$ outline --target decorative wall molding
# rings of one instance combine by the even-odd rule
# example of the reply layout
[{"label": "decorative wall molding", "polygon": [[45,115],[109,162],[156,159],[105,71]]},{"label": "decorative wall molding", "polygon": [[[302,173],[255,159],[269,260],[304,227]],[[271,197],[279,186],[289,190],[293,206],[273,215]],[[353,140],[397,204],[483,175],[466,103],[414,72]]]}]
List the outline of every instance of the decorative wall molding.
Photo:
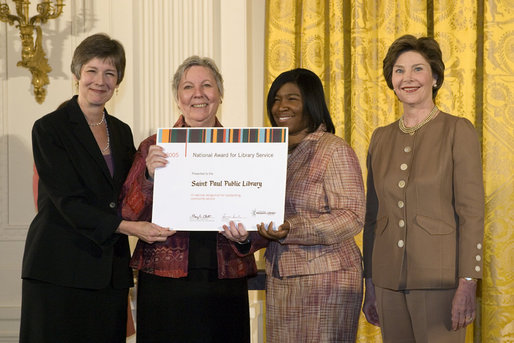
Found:
[{"label": "decorative wall molding", "polygon": [[0,48],[0,240],[4,231],[4,227],[7,223],[8,213],[8,199],[7,195],[8,185],[8,155],[7,151],[8,147],[7,142],[7,80],[7,53],[6,49],[7,31],[7,25],[3,23],[0,27]]},{"label": "decorative wall molding", "polygon": [[9,225],[6,223],[2,223],[3,225],[1,226],[0,233],[0,241],[25,241],[28,229],[28,225]]},{"label": "decorative wall molding", "polygon": [[134,131],[135,141],[138,142],[155,132],[156,128],[171,126],[179,116],[178,109],[173,98],[171,85],[174,72],[184,59],[194,54],[218,59],[218,49],[215,43],[219,41],[219,28],[214,17],[219,5],[219,1],[205,0],[185,0],[179,1],[157,0],[155,1],[138,1],[134,3],[135,23],[135,41],[134,45],[139,47],[134,53],[134,67],[138,71],[135,75],[134,90],[135,94],[140,94],[134,101],[135,108],[134,125]]},{"label": "decorative wall molding", "polygon": [[[0,267],[3,282],[0,294],[0,343],[18,343],[20,306],[12,306],[21,300],[20,275],[23,243],[34,212],[31,188],[32,162],[30,132],[34,120],[51,111],[74,93],[69,66],[73,50],[85,37],[98,32],[104,32],[121,41],[127,53],[126,77],[118,92],[108,104],[108,110],[131,126],[136,146],[159,127],[172,125],[179,115],[172,93],[171,83],[174,71],[185,58],[194,54],[214,58],[225,80],[226,94],[218,115],[225,126],[262,126],[264,35],[264,1],[244,0],[154,0],[150,1],[132,0],[78,0],[66,2],[63,17],[48,26],[54,40],[45,40],[52,71],[46,102],[42,105],[34,104],[33,96],[27,84],[28,75],[13,64],[11,55],[19,56],[18,48],[14,43],[14,35],[6,24],[0,26],[0,258],[3,262]],[[263,342],[264,297],[251,295],[250,308],[252,319],[252,342]]]},{"label": "decorative wall molding", "polygon": [[21,310],[21,306],[0,306],[0,343],[17,343],[19,340],[19,325]]}]

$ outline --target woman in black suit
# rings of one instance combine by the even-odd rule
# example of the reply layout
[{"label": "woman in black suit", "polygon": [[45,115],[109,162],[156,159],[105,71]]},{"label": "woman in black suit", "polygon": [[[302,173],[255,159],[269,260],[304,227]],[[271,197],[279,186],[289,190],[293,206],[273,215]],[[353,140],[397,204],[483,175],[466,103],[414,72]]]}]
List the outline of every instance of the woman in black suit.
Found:
[{"label": "woman in black suit", "polygon": [[71,66],[72,73],[78,85],[78,94],[54,111],[35,122],[32,133],[34,161],[39,175],[38,194],[38,213],[31,224],[27,236],[22,269],[22,300],[20,342],[109,342],[125,342],[128,290],[132,285],[132,274],[128,265],[130,257],[127,235],[134,235],[148,242],[163,241],[173,232],[147,222],[124,222],[119,215],[118,200],[120,189],[130,168],[135,150],[130,127],[106,112],[105,105],[124,77],[125,53],[121,44],[103,34],[96,34],[85,39],[75,50]]}]

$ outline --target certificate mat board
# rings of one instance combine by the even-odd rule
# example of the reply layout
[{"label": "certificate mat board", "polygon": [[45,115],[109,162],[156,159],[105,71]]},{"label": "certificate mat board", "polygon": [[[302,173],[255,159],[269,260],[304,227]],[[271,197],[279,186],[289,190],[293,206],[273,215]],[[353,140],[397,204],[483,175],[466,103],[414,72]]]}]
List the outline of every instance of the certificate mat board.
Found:
[{"label": "certificate mat board", "polygon": [[287,167],[287,147],[288,133],[287,128],[159,128],[157,132],[157,145],[163,146],[168,162],[166,167],[156,169],[154,177],[153,208],[152,221],[157,224],[174,230],[193,231],[215,231],[222,230],[222,226],[232,221],[243,224],[247,231],[257,230],[256,224],[273,222],[277,226],[284,222],[285,190]]}]

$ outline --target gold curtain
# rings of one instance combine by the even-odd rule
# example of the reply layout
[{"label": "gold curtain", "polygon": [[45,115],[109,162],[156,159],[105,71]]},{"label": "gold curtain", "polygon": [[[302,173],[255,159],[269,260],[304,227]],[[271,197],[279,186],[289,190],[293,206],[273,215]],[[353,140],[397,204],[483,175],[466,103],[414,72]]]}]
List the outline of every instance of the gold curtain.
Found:
[{"label": "gold curtain", "polygon": [[[514,0],[298,0],[267,0],[266,22],[265,95],[272,81],[282,72],[297,67],[307,68],[317,73],[324,84],[327,100],[336,128],[336,133],[350,143],[359,157],[365,178],[365,158],[370,137],[374,129],[396,120],[401,114],[401,108],[392,91],[388,89],[382,74],[382,61],[389,46],[397,37],[408,33],[417,36],[432,36],[440,43],[446,68],[445,81],[435,101],[442,110],[468,118],[474,123],[482,143],[486,210],[484,252],[484,279],[478,283],[478,317],[473,326],[468,327],[467,342],[514,342],[514,102]],[[379,329],[369,325],[361,315],[357,342],[381,342]],[[363,241],[359,235],[358,244]]]}]

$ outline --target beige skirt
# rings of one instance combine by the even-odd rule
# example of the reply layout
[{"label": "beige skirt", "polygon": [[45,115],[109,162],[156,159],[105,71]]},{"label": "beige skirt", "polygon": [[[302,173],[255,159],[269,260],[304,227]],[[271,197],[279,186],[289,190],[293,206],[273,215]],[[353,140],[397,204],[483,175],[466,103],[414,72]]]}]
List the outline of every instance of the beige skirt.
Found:
[{"label": "beige skirt", "polygon": [[267,343],[335,342],[355,342],[362,299],[362,269],[358,267],[353,269],[336,271],[312,275],[288,277],[281,278],[268,275],[266,283],[266,329]]}]

